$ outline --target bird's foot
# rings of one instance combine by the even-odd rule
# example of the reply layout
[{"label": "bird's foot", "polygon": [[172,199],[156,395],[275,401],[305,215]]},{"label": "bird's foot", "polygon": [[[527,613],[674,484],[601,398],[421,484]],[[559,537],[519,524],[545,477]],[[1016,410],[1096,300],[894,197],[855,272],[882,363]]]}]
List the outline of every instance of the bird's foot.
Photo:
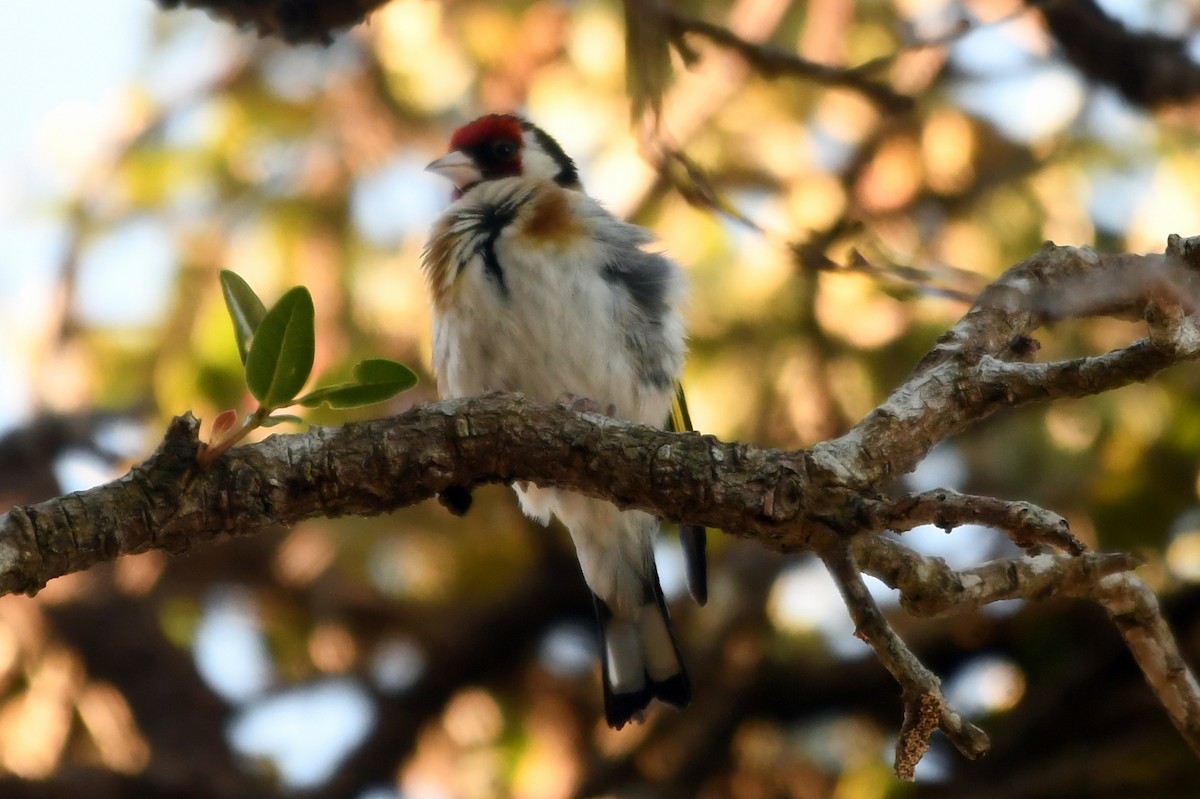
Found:
[{"label": "bird's foot", "polygon": [[567,392],[559,396],[558,402],[560,406],[577,413],[595,413],[616,418],[616,405],[611,403],[606,406],[602,406],[597,402],[589,398]]},{"label": "bird's foot", "polygon": [[473,500],[471,489],[466,486],[451,486],[437,494],[437,499],[452,514],[456,516],[464,516],[470,508]]}]

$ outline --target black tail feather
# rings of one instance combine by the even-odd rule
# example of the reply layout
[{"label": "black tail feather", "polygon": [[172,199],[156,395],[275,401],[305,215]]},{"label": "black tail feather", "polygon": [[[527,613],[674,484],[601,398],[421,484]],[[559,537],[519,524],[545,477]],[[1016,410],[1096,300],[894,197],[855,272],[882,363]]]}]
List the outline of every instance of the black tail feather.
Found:
[{"label": "black tail feather", "polygon": [[686,580],[689,591],[695,602],[701,606],[705,605],[708,597],[707,580],[707,562],[706,549],[707,531],[705,527],[692,525],[680,525],[679,529],[681,545],[684,555]]},{"label": "black tail feather", "polygon": [[665,681],[652,681],[648,679],[645,688],[636,692],[618,694],[612,692],[606,682],[604,694],[606,722],[611,728],[619,730],[632,720],[641,721],[647,708],[654,698],[680,708],[686,707],[691,698],[691,689],[686,674],[680,673]]},{"label": "black tail feather", "polygon": [[654,580],[654,594],[658,608],[663,615],[680,668],[679,672],[664,680],[654,680],[646,673],[644,686],[638,691],[618,693],[613,690],[609,672],[607,653],[606,630],[613,615],[604,600],[593,592],[593,598],[599,629],[604,701],[606,721],[610,727],[619,730],[632,720],[641,721],[647,707],[656,698],[681,709],[688,705],[692,696],[691,688],[673,632],[670,626],[670,618],[656,574]]}]

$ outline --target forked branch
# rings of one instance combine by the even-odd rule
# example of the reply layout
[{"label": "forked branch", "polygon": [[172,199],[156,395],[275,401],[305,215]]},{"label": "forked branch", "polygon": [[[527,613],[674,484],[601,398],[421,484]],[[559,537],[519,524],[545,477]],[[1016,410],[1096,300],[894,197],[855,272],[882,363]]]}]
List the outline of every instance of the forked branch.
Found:
[{"label": "forked branch", "polygon": [[[198,423],[188,415],[173,422],[155,456],[114,483],[0,515],[0,592],[36,591],[50,579],[118,556],[153,549],[182,551],[225,534],[248,534],[314,517],[381,514],[434,496],[452,486],[521,480],[567,488],[678,521],[721,528],[780,552],[813,551],[825,559],[859,631],[900,684],[906,712],[897,752],[896,773],[908,779],[938,728],[969,758],[987,750],[986,736],[948,705],[935,676],[897,636],[865,588],[861,568],[900,590],[904,608],[917,615],[936,616],[972,609],[1002,599],[1067,595],[1098,602],[1108,609],[1160,701],[1189,744],[1200,753],[1200,692],[1148,587],[1127,571],[1137,564],[1129,555],[1088,553],[1058,514],[1027,504],[942,490],[892,498],[884,490],[946,438],[1002,408],[1108,391],[1199,356],[1197,241],[1172,238],[1163,256],[1106,255],[1050,244],[997,279],[890,396],[845,435],[795,453],[664,431],[503,394],[430,404],[391,418],[282,436],[232,450],[205,468],[198,463]],[[1148,337],[1106,354],[1053,363],[1033,363],[1033,330],[1053,319],[1111,313],[1147,319]],[[948,530],[966,523],[992,526],[1027,550],[1027,555],[955,571],[939,560],[920,555],[882,532],[931,523]]]}]

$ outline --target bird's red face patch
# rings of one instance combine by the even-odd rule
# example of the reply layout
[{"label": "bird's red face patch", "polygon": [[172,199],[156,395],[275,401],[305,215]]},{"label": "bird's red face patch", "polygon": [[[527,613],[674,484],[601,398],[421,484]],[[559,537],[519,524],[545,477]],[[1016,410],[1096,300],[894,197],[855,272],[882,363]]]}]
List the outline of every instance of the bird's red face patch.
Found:
[{"label": "bird's red face patch", "polygon": [[[523,126],[519,118],[507,115],[490,115],[479,118],[457,130],[451,140],[451,150],[467,155],[478,170],[481,182],[522,175]],[[460,195],[473,186],[458,186]]]},{"label": "bird's red face patch", "polygon": [[459,128],[451,138],[450,149],[466,151],[491,142],[505,140],[521,142],[522,130],[520,121],[514,116],[495,114],[481,117]]}]

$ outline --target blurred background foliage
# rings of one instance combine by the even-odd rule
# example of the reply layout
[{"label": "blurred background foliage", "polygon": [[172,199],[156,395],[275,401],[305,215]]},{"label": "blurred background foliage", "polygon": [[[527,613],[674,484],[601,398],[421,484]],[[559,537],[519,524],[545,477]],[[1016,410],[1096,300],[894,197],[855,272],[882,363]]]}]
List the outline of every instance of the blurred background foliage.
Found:
[{"label": "blurred background foliage", "polygon": [[[5,85],[13,123],[0,151],[1,505],[35,501],[116,477],[147,452],[172,414],[250,407],[216,275],[223,267],[238,272],[269,302],[293,284],[308,285],[317,301],[317,372],[343,372],[364,356],[400,358],[423,374],[423,384],[382,410],[309,412],[309,423],[334,424],[431,400],[429,314],[417,260],[427,229],[448,201],[446,186],[422,172],[458,125],[480,112],[518,110],[540,123],[579,161],[586,188],[615,211],[651,228],[692,277],[692,353],[685,379],[696,427],[724,438],[793,449],[841,432],[886,396],[982,286],[1047,240],[1110,250],[1161,251],[1168,233],[1195,234],[1200,205],[1195,105],[1182,89],[1166,101],[1123,50],[1100,70],[1053,14],[1090,15],[1134,36],[1131,52],[1176,40],[1177,71],[1195,70],[1199,6],[1186,0],[1036,2],[925,0],[679,0],[668,11],[632,0],[629,62],[624,8],[615,1],[392,0],[324,47],[261,39],[193,10],[158,11],[148,0],[55,0],[9,14],[55,20],[44,40],[13,33]],[[710,605],[698,610],[685,600],[675,542],[664,540],[659,561],[698,697],[687,712],[654,711],[646,725],[616,733],[603,727],[589,603],[565,535],[524,522],[506,488],[482,489],[468,518],[454,519],[432,502],[383,519],[320,520],[168,560],[155,552],[54,581],[39,597],[0,599],[0,796],[145,797],[785,797],[1194,796],[1200,767],[1173,732],[1100,609],[1069,602],[1015,603],[936,622],[907,619],[877,584],[898,628],[994,738],[994,753],[974,764],[937,745],[908,786],[890,776],[890,750],[901,716],[896,686],[859,642],[821,565],[715,535]],[[1138,552],[1192,663],[1200,662],[1200,374],[1182,367],[1145,386],[995,416],[942,446],[897,488],[947,487],[1033,501],[1063,514],[1090,545]],[[1040,331],[1041,358],[1061,358],[1118,347],[1141,333],[1128,322],[1095,320]],[[960,567],[1012,552],[1002,536],[981,528],[907,533],[905,540]],[[118,88],[21,113],[19,99],[52,83],[82,86],[111,59],[129,62]],[[722,45],[693,24],[699,19],[736,34]],[[631,123],[631,94],[646,113]]]}]

